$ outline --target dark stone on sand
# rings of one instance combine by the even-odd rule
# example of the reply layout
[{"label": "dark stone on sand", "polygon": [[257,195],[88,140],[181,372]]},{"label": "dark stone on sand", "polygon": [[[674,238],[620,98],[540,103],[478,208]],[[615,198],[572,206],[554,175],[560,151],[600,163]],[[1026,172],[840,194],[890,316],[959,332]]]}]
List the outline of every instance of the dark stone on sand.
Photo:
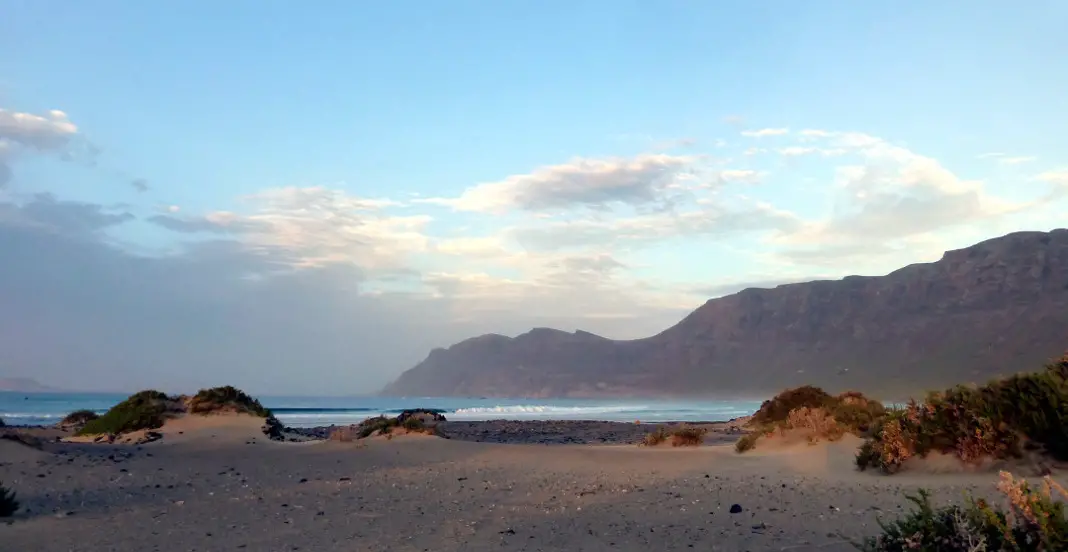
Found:
[{"label": "dark stone on sand", "polygon": [[262,427],[262,431],[269,439],[277,441],[285,441],[285,427],[278,419],[273,416],[270,416],[265,419],[265,423]]},{"label": "dark stone on sand", "polygon": [[164,437],[160,432],[152,431],[147,431],[144,435],[135,442],[136,445],[141,445],[149,443],[160,440]]},{"label": "dark stone on sand", "polygon": [[730,508],[729,512],[733,514],[740,513],[744,510],[740,504],[733,504]]}]

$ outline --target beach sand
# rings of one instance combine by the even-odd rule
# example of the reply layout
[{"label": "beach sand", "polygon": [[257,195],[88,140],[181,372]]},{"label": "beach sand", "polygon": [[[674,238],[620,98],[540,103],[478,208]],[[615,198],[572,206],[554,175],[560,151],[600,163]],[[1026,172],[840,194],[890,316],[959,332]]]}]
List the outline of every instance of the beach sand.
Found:
[{"label": "beach sand", "polygon": [[[623,445],[507,444],[411,435],[351,442],[270,442],[259,432],[260,420],[239,416],[219,416],[167,426],[165,439],[141,446],[49,443],[41,451],[0,439],[0,480],[18,493],[24,509],[0,529],[0,551],[424,551],[777,550],[854,550],[840,535],[855,539],[878,532],[877,517],[896,518],[908,507],[903,493],[925,486],[939,503],[960,502],[966,492],[995,498],[996,473],[946,474],[903,473],[891,477],[855,471],[852,458],[858,440],[851,438],[829,445],[765,446],[739,456],[729,444],[682,448]],[[729,513],[733,504],[741,505],[741,513]]]}]

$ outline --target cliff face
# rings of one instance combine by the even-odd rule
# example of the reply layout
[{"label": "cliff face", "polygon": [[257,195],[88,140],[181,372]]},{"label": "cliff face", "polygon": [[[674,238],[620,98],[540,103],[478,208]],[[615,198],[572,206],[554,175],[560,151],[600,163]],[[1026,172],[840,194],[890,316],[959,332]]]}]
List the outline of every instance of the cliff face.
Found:
[{"label": "cliff face", "polygon": [[405,372],[382,392],[389,395],[548,397],[553,396],[762,396],[788,387],[811,383],[832,390],[856,389],[890,400],[958,383],[983,382],[993,377],[1034,369],[1068,349],[1068,229],[1049,232],[1019,232],[946,253],[938,262],[911,265],[881,277],[857,277],[786,285],[771,289],[750,289],[708,301],[676,325],[655,336],[634,341],[613,341],[584,332],[569,333],[540,328],[514,338],[486,334],[431,353],[425,361]]}]

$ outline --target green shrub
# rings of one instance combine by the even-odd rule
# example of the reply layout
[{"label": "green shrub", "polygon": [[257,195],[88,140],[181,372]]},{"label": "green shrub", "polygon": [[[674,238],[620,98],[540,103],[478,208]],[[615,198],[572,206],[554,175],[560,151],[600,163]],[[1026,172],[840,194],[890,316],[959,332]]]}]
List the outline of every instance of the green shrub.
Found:
[{"label": "green shrub", "polygon": [[145,390],[137,393],[112,407],[103,415],[86,423],[78,432],[79,435],[110,434],[117,434],[146,429],[153,429],[161,427],[165,420],[168,410],[169,397],[162,392],[151,390]]},{"label": "green shrub", "polygon": [[963,506],[952,506],[936,509],[931,505],[928,492],[922,490],[916,495],[907,497],[914,505],[913,510],[903,518],[890,523],[879,522],[883,534],[865,539],[854,546],[865,552],[900,552],[911,551],[954,552],[999,551],[1028,552],[1068,550],[1068,524],[1064,503],[1053,496],[1054,489],[1064,498],[1064,489],[1047,477],[1042,492],[1030,489],[1026,482],[1014,480],[1010,474],[1002,471],[1002,480],[998,487],[1008,500],[1008,510],[996,508],[981,500],[970,500]]},{"label": "green shrub", "polygon": [[417,431],[422,431],[426,430],[426,426],[423,421],[419,418],[415,417],[410,417],[405,419],[402,425],[406,430],[414,432]]},{"label": "green shrub", "polygon": [[932,451],[954,455],[968,463],[976,463],[985,458],[1005,459],[1020,456],[1025,447],[1035,449],[1058,460],[1068,460],[1068,355],[1037,373],[1018,375],[995,381],[981,387],[958,386],[942,392],[929,393],[922,405],[912,401],[901,411],[872,426],[871,442],[856,459],[860,469],[877,468],[889,473],[896,471],[905,460],[916,455],[923,456]]},{"label": "green shrub", "polygon": [[393,428],[400,424],[397,419],[384,416],[377,416],[365,420],[358,425],[358,434],[360,439],[366,438],[375,434],[390,434]]},{"label": "green shrub", "polygon": [[65,416],[61,422],[61,425],[75,425],[80,426],[99,418],[98,414],[91,410],[77,410]]},{"label": "green shrub", "polygon": [[749,433],[742,436],[735,444],[736,452],[741,453],[745,452],[754,448],[760,436],[760,433]]},{"label": "green shrub", "polygon": [[16,494],[5,487],[4,487],[0,481],[0,517],[10,517],[18,510],[19,504],[16,498]]},{"label": "green shrub", "polygon": [[189,400],[189,411],[194,414],[206,414],[221,411],[230,411],[240,413],[245,413],[261,417],[272,417],[271,411],[261,405],[259,401],[233,386],[225,386],[201,390]]}]

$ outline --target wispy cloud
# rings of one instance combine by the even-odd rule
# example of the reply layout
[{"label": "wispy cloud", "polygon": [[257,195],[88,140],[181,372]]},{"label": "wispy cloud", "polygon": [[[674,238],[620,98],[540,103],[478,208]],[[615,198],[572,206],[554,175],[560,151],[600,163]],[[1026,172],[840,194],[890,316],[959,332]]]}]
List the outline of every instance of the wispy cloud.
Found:
[{"label": "wispy cloud", "polygon": [[764,129],[752,130],[746,130],[741,132],[741,136],[752,137],[756,137],[781,136],[789,134],[789,128],[762,128]]}]

